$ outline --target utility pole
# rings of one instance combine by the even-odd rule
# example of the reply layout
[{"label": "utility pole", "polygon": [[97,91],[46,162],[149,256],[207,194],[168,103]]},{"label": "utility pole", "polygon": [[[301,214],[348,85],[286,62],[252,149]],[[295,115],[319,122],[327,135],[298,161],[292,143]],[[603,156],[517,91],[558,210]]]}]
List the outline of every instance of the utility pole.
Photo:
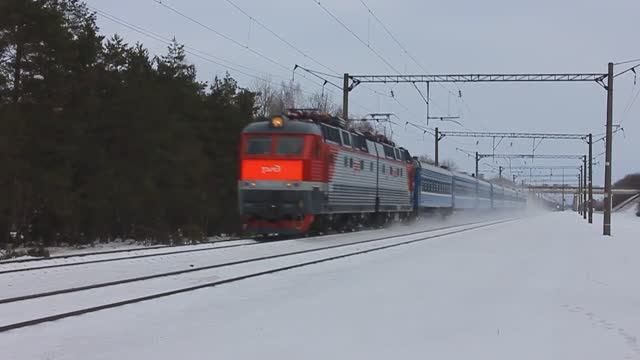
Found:
[{"label": "utility pole", "polygon": [[583,172],[583,189],[582,187],[583,192],[582,197],[583,195],[583,204],[585,208],[583,210],[583,219],[586,220],[587,218],[587,173],[586,154],[583,158],[583,166],[582,164]]},{"label": "utility pole", "polygon": [[577,202],[578,206],[578,212],[581,216],[582,212],[582,167],[580,167],[580,170],[578,178],[578,191],[576,195],[578,200]]},{"label": "utility pole", "polygon": [[344,120],[349,119],[348,114],[348,109],[349,89],[349,75],[348,73],[344,73],[343,84],[343,116]]},{"label": "utility pole", "polygon": [[439,129],[437,126],[435,129],[435,166],[438,167],[439,165],[439,139],[440,141],[439,134]]},{"label": "utility pole", "polygon": [[593,144],[591,132],[588,136],[589,148],[589,165],[588,193],[589,191],[588,198],[588,223],[591,224],[593,223],[593,166],[592,168],[593,163],[592,146]]},{"label": "utility pole", "polygon": [[[426,105],[426,123],[427,127],[429,126],[429,122],[430,114],[429,110],[430,100],[430,89],[429,82],[426,82],[426,100],[427,98]],[[436,160],[436,164],[437,166],[437,162]]]},{"label": "utility pole", "polygon": [[479,163],[480,157],[478,152],[476,152],[475,155],[475,177],[478,178],[479,178],[479,173],[478,175],[479,169]]},{"label": "utility pole", "polygon": [[608,62],[607,87],[607,102],[606,125],[606,139],[605,162],[605,173],[604,210],[603,235],[611,235],[611,220],[612,200],[611,181],[612,171],[611,167],[612,157],[612,132],[613,110],[613,62]]},{"label": "utility pole", "polygon": [[562,208],[561,208],[564,213],[565,209],[565,201],[566,203],[565,196],[565,184],[564,173],[564,169],[562,169]]}]

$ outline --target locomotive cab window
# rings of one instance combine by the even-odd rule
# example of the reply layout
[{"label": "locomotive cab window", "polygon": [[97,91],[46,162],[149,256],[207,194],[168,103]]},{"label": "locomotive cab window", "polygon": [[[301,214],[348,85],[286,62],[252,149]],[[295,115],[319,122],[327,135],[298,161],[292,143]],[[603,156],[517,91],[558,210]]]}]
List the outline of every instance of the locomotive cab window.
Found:
[{"label": "locomotive cab window", "polygon": [[272,138],[268,136],[255,136],[247,138],[247,144],[246,153],[253,155],[262,155],[271,153]]},{"label": "locomotive cab window", "polygon": [[409,153],[406,149],[402,149],[401,151],[402,155],[403,155],[402,160],[407,161],[411,161],[411,157]]},{"label": "locomotive cab window", "polygon": [[304,143],[304,138],[297,136],[283,136],[278,139],[277,144],[277,154],[282,155],[298,155],[302,154]]},{"label": "locomotive cab window", "polygon": [[340,134],[340,130],[339,130],[335,128],[324,125],[322,127],[322,132],[324,136],[325,140],[336,143],[337,144],[341,144]]},{"label": "locomotive cab window", "polygon": [[341,132],[343,145],[349,147],[351,146],[350,135],[348,132],[343,131]]},{"label": "locomotive cab window", "polygon": [[395,157],[394,154],[394,150],[390,146],[386,146],[385,144],[384,148],[384,152],[386,157],[392,159],[396,158]]},{"label": "locomotive cab window", "polygon": [[363,136],[354,134],[353,133],[351,137],[352,139],[353,147],[360,150],[367,152],[368,152],[368,148],[367,145],[366,140]]}]

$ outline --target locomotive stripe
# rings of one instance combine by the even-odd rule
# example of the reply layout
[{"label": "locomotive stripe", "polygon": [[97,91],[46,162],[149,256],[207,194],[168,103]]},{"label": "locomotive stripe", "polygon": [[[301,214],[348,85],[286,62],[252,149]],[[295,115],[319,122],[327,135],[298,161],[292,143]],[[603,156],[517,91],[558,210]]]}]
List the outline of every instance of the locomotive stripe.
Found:
[{"label": "locomotive stripe", "polygon": [[238,188],[242,190],[273,190],[310,191],[315,190],[324,192],[328,190],[328,184],[323,182],[309,181],[273,181],[261,180],[257,181],[245,180],[238,181]]}]

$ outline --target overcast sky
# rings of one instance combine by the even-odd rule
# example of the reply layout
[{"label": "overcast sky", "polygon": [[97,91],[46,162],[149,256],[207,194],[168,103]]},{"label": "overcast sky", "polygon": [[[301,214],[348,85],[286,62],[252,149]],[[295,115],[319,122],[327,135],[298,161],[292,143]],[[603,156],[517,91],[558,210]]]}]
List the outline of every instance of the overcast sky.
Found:
[{"label": "overcast sky", "polygon": [[[406,74],[482,73],[606,72],[608,63],[640,58],[638,27],[640,0],[539,0],[535,1],[491,0],[478,1],[368,0],[364,2],[418,62],[420,67],[393,40],[359,0],[322,0],[322,4],[395,68]],[[232,63],[235,68],[256,76],[269,76],[275,83],[290,78],[294,64],[336,74],[395,74],[394,70],[334,20],[314,0],[230,0],[309,57],[305,57],[251,20],[226,0],[163,1],[208,26],[275,61],[277,65],[150,0],[88,0],[89,5],[165,37],[176,37],[179,42]],[[445,130],[515,131],[581,133],[602,134],[605,129],[606,91],[595,83],[474,83],[464,84],[431,85],[431,116],[459,116],[464,128],[449,122],[430,121],[430,125]],[[640,172],[640,98],[625,112],[640,90],[640,82],[635,86],[632,73],[616,78],[614,101],[614,123],[621,123],[625,131],[615,134],[613,145],[613,172],[615,181],[628,173]],[[351,95],[350,116],[360,116],[373,112],[394,112],[400,119],[425,124],[425,103],[411,84],[370,85],[355,88]],[[492,154],[492,139],[445,138],[441,143],[441,159],[452,159],[463,171],[474,172],[474,159],[455,148]],[[411,127],[392,126],[394,140],[414,155],[427,154],[433,157],[434,139]],[[102,16],[97,17],[103,35],[121,34],[129,43],[140,41],[154,54],[163,54],[167,45],[135,32]],[[228,71],[242,86],[251,87],[255,78],[190,55],[189,61],[196,64],[199,79],[207,81]],[[584,154],[588,146],[578,141],[559,141],[545,140],[536,149],[537,154]],[[504,139],[494,153],[532,153],[532,140]],[[483,159],[479,169],[490,177],[491,165],[509,167],[509,160]],[[321,89],[319,80],[308,81],[295,72],[304,92],[311,93]],[[578,165],[575,160],[534,160],[535,165]],[[594,185],[603,184],[603,155],[594,169]],[[335,102],[341,102],[341,93],[327,84]],[[594,146],[594,156],[604,152],[604,142],[600,141]],[[529,160],[511,160],[512,166],[531,164]],[[616,65],[616,72],[636,64]],[[342,80],[328,78],[340,86]],[[462,92],[462,99],[453,95]],[[393,91],[395,99],[388,96]]]}]

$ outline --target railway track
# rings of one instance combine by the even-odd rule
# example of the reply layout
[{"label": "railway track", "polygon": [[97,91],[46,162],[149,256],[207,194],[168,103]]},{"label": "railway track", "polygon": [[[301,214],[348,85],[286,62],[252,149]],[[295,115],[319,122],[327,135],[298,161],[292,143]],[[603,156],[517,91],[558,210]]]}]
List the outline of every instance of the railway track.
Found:
[{"label": "railway track", "polygon": [[[166,256],[202,252],[243,246],[252,245],[256,245],[268,243],[264,241],[256,241],[252,239],[233,239],[229,240],[223,240],[207,243],[205,247],[201,247],[193,249],[177,250],[161,252],[152,252],[156,250],[170,248],[175,248],[178,246],[159,246],[121,250],[116,250],[56,256],[45,258],[23,259],[16,260],[0,261],[0,275],[14,273],[61,268],[92,264],[130,260],[162,256]],[[12,267],[7,269],[5,265],[36,262],[46,262],[79,258],[97,256],[97,259],[73,262],[55,263],[46,265],[19,267]],[[127,256],[113,257],[102,257],[106,255],[125,253],[134,253],[138,251],[146,252],[143,254],[135,254]],[[300,238],[273,238],[281,242],[298,240]],[[313,238],[318,238],[330,236],[341,235],[341,233],[335,234],[314,235]],[[178,247],[193,246],[193,245],[181,245]],[[195,245],[196,246],[204,245],[206,244]],[[223,243],[225,245],[217,245]]]},{"label": "railway track", "polygon": [[[351,233],[347,239],[338,234],[302,239],[292,239],[276,242],[266,243],[264,248],[251,247],[256,251],[244,251],[244,255],[240,253],[237,245],[217,247],[218,252],[204,252],[200,251],[180,252],[178,258],[158,258],[145,255],[138,257],[127,257],[128,262],[112,267],[111,260],[126,260],[124,259],[104,259],[99,261],[83,262],[76,265],[86,265],[78,269],[64,266],[40,267],[31,272],[4,271],[5,273],[0,272],[0,280],[6,281],[4,295],[0,300],[1,304],[81,291],[166,277],[194,273],[247,262],[247,259],[258,261],[292,254],[288,246],[294,246],[299,250],[292,255],[301,254],[326,248],[329,242],[338,243],[333,247],[349,245],[360,238],[369,242],[371,235],[365,232]],[[426,230],[439,230],[448,226],[409,232],[387,234],[374,238],[374,240],[384,239],[394,236],[406,236],[422,233]],[[82,276],[82,272],[92,274],[91,278]],[[141,258],[147,263],[141,267]],[[451,225],[462,226],[472,223]],[[247,246],[241,250],[250,250]],[[297,240],[294,244],[286,244]],[[231,254],[226,254],[230,251],[235,251]],[[21,284],[14,288],[14,284]],[[163,253],[154,256],[167,254]]]},{"label": "railway track", "polygon": [[[186,247],[195,245],[187,244],[184,245],[157,245],[124,249],[107,250],[103,251],[84,252],[62,255],[57,255],[46,257],[37,257],[24,259],[4,260],[0,260],[0,265],[37,262],[45,262],[53,260],[76,258],[122,253],[127,253],[141,251],[148,251],[160,249]],[[220,240],[205,242],[197,245],[206,245],[231,242],[242,241],[242,239],[228,239],[226,240]]]},{"label": "railway track", "polygon": [[[243,239],[241,240],[228,240],[217,242],[205,247],[161,252],[154,252],[135,255],[116,257],[107,257],[90,260],[73,262],[57,263],[39,266],[21,267],[12,268],[0,271],[0,275],[5,274],[41,270],[74,266],[127,260],[182,254],[202,252],[249,245],[255,245],[260,243],[252,240]],[[45,258],[53,260],[64,259],[87,256],[99,256],[125,252],[140,251],[141,249],[136,250],[125,250],[105,252],[99,252],[91,254],[75,255]],[[158,248],[144,249],[148,251],[166,248],[163,246]],[[221,245],[219,246],[215,243],[223,243],[235,242],[232,244]],[[9,264],[9,262],[0,263],[0,270],[5,264]],[[37,261],[45,261],[43,258]],[[166,246],[170,249],[175,247]]]},{"label": "railway track", "polygon": [[[515,220],[515,218],[488,222],[479,222],[448,226],[398,235],[385,236],[325,246],[318,244],[305,249],[252,257],[177,271],[90,285],[47,292],[30,294],[25,296],[0,299],[0,318],[8,322],[0,325],[1,332],[112,308],[234,282],[283,271],[409,244],[504,223]],[[115,290],[121,296],[109,296],[109,289]],[[187,275],[198,273],[199,277],[193,286],[194,279]],[[45,309],[53,309],[54,315],[41,310],[46,303]]]},{"label": "railway track", "polygon": [[[229,239],[194,245],[186,245],[172,246],[166,245],[126,249],[53,256],[46,258],[41,258],[10,260],[4,260],[0,261],[0,275],[14,273],[70,267],[83,265],[122,261],[154,257],[194,253],[251,245],[255,245],[267,243],[250,239]],[[328,233],[330,234],[317,235],[310,238],[319,238],[337,236],[341,236],[343,233]],[[22,267],[18,264],[27,263],[35,263],[39,264],[44,263],[48,265],[26,266]],[[286,238],[277,240],[282,242],[299,240],[301,238]],[[181,250],[162,251],[164,249],[174,249],[184,247],[191,247],[187,249]],[[75,261],[75,259],[81,259],[88,257],[97,257],[91,260]],[[111,257],[112,254],[130,254],[132,255]],[[61,260],[69,260],[70,258],[72,262],[57,262]],[[136,254],[136,252],[144,252],[141,254]]]},{"label": "railway track", "polygon": [[[163,251],[155,252],[166,248],[175,249],[175,246],[162,246],[98,252],[55,256],[47,258],[28,259],[24,259],[5,261],[0,261],[0,275],[7,274],[62,268],[84,265],[124,261],[147,258],[204,252],[243,246],[265,244],[269,242],[256,241],[252,239],[233,239],[229,240],[224,240],[198,245],[180,245],[180,247],[192,246],[197,246],[197,248],[191,248],[180,250]],[[309,237],[313,239],[336,236],[341,236],[343,233],[331,233]],[[39,265],[20,267],[15,264],[28,263],[37,262]],[[286,238],[282,239],[276,239],[280,242],[285,242],[298,240],[301,238]],[[97,257],[90,260],[73,261],[73,260],[87,257]],[[107,255],[117,254],[127,253],[131,255],[112,257]],[[62,260],[68,260],[72,258],[72,262],[56,262]],[[137,251],[142,251],[142,254],[136,254]],[[48,263],[45,265],[40,265],[41,263]]]}]

